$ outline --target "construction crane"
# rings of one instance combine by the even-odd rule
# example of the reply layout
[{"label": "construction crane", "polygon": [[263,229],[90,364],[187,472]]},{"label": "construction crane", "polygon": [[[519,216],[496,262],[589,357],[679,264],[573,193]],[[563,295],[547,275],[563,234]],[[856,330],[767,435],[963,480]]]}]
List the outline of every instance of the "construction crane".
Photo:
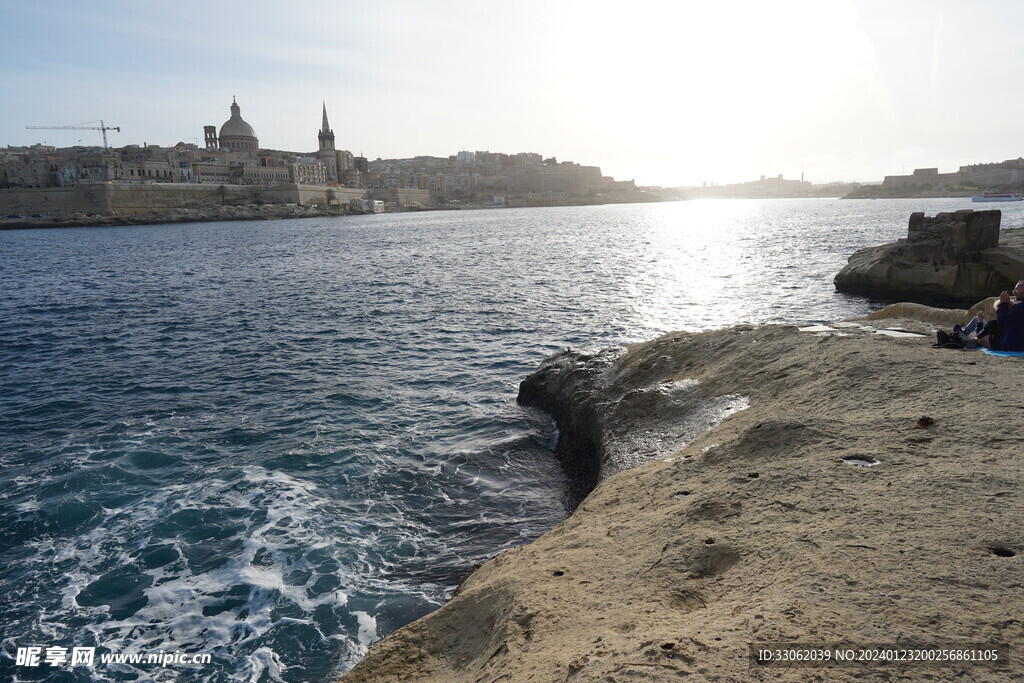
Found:
[{"label": "construction crane", "polygon": [[120,132],[120,127],[107,127],[101,119],[99,127],[91,126],[26,126],[26,129],[44,129],[67,130],[98,130],[102,131],[104,145],[105,149],[109,149],[107,134],[108,130]]}]

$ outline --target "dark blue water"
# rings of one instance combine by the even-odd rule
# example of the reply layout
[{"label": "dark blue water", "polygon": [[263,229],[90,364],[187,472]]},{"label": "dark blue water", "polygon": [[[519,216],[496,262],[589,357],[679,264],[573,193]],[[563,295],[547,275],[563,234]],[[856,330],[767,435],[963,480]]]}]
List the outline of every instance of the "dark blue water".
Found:
[{"label": "dark blue water", "polygon": [[[545,356],[564,346],[600,347],[643,339],[671,329],[706,329],[738,323],[827,321],[868,311],[868,302],[834,293],[830,280],[853,249],[902,236],[910,212],[969,208],[963,200],[841,201],[698,202],[651,205],[386,215],[349,218],[0,233],[0,595],[1,677],[59,680],[326,680],[351,666],[371,642],[440,606],[469,569],[505,548],[531,541],[566,516],[565,481],[551,453],[555,434],[546,416],[516,406],[516,386]],[[24,646],[94,646],[98,653],[201,652],[214,656],[207,666],[14,667],[14,652]],[[1020,210],[1004,215],[1004,226],[1019,227]]]}]

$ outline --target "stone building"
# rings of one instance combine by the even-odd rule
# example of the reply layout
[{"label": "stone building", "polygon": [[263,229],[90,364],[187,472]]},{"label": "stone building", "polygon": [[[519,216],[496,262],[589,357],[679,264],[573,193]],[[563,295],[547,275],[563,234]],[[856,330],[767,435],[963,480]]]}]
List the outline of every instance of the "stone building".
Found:
[{"label": "stone building", "polygon": [[290,182],[307,185],[326,185],[328,180],[329,172],[329,166],[324,162],[330,162],[334,160],[331,156],[326,159],[320,159],[309,157],[303,157],[296,160],[289,165],[290,173]]},{"label": "stone building", "polygon": [[949,173],[945,174],[939,173],[938,168],[915,169],[911,175],[885,176],[882,188],[891,189],[919,188],[926,189],[939,189],[940,187],[958,185],[961,181],[960,173]]},{"label": "stone building", "polygon": [[230,169],[228,164],[215,161],[194,161],[191,166],[193,178],[193,182],[207,184],[226,184],[231,182]]},{"label": "stone building", "polygon": [[478,201],[483,197],[501,196],[503,206],[507,195],[521,195],[522,201],[532,203],[564,203],[570,200],[586,200],[604,193],[636,191],[614,185],[614,179],[602,177],[600,168],[566,161],[558,162],[553,158],[545,160],[539,153],[510,154],[463,150],[448,158],[423,156],[406,159],[375,160],[365,180],[366,187],[378,189],[417,188],[435,193],[439,198]]},{"label": "stone building", "polygon": [[965,186],[980,188],[996,188],[1017,186],[1024,182],[1024,157],[999,162],[968,165],[960,167],[956,173],[939,173],[938,168],[927,168],[915,169],[911,175],[885,176],[882,189],[893,190],[917,189],[922,190],[935,190]]},{"label": "stone building", "polygon": [[6,183],[12,186],[21,187],[47,187],[55,184],[53,175],[51,162],[45,159],[26,157],[12,159],[4,164],[5,169]]},{"label": "stone building", "polygon": [[228,167],[232,184],[255,185],[271,185],[292,182],[291,173],[289,166],[270,166],[234,164]]}]

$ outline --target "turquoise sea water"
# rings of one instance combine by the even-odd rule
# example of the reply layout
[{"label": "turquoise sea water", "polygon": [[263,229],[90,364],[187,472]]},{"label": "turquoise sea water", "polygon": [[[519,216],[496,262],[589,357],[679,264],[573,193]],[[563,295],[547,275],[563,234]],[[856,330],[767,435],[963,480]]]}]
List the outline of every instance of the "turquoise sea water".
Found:
[{"label": "turquoise sea water", "polygon": [[[528,542],[566,517],[566,483],[550,452],[556,436],[546,416],[515,405],[516,385],[549,354],[565,346],[596,348],[644,339],[672,329],[709,329],[740,323],[828,321],[869,311],[871,302],[835,293],[830,280],[855,249],[904,236],[910,212],[971,208],[969,200],[741,200],[599,207],[447,212],[339,218],[0,233],[0,467],[1,678],[29,680],[328,680],[352,665],[371,642],[441,605],[468,570],[504,548]],[[199,666],[120,665],[17,667],[16,650],[26,646],[96,647],[98,653],[209,653],[213,662]],[[1003,227],[1021,227],[1024,209],[1006,207]]]}]

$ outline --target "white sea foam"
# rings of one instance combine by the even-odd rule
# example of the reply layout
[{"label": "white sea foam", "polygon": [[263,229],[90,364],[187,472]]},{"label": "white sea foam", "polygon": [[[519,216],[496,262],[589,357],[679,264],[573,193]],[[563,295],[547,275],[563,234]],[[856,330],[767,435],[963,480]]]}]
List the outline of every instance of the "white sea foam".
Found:
[{"label": "white sea foam", "polygon": [[[256,466],[241,467],[241,477],[213,478],[200,485],[178,484],[154,491],[125,508],[106,511],[102,524],[70,540],[45,539],[31,543],[35,551],[34,562],[52,564],[74,563],[60,586],[60,614],[47,615],[49,620],[89,619],[82,629],[111,651],[127,653],[163,650],[218,651],[218,657],[239,660],[235,680],[278,679],[286,667],[269,647],[259,646],[251,655],[244,652],[274,628],[290,624],[306,626],[326,642],[327,638],[311,617],[320,608],[343,609],[350,597],[341,587],[360,585],[359,566],[348,567],[331,562],[322,569],[310,559],[310,551],[321,550],[330,559],[338,542],[321,530],[348,527],[353,535],[362,533],[357,521],[332,519],[315,484]],[[180,539],[152,537],[153,526],[184,510],[250,511],[232,554],[210,570],[195,572],[181,555],[189,549]],[[82,592],[111,570],[132,563],[133,554],[154,544],[174,547],[180,558],[161,567],[144,571],[153,579],[143,592],[147,603],[125,619],[114,619],[105,605],[86,607],[77,602]],[[346,646],[350,656],[362,653],[377,635],[375,618],[364,611],[356,612],[358,632]],[[296,605],[304,617],[282,616],[276,612],[288,604]],[[336,588],[312,590],[317,577],[328,577]],[[310,572],[306,581],[288,581],[292,572]],[[235,603],[225,608],[225,601],[242,586],[245,594],[235,596]],[[357,546],[370,546],[373,537],[358,538]],[[34,502],[26,501],[24,509],[33,509]],[[371,583],[387,584],[371,577]]]},{"label": "white sea foam", "polygon": [[377,626],[376,619],[365,612],[357,611],[353,613],[357,617],[359,625],[358,634],[358,642],[363,652],[367,651],[369,646],[379,638],[377,631]]},{"label": "white sea foam", "polygon": [[13,507],[20,513],[28,513],[35,512],[41,509],[38,500],[34,497],[32,497],[27,500],[18,503]]}]

